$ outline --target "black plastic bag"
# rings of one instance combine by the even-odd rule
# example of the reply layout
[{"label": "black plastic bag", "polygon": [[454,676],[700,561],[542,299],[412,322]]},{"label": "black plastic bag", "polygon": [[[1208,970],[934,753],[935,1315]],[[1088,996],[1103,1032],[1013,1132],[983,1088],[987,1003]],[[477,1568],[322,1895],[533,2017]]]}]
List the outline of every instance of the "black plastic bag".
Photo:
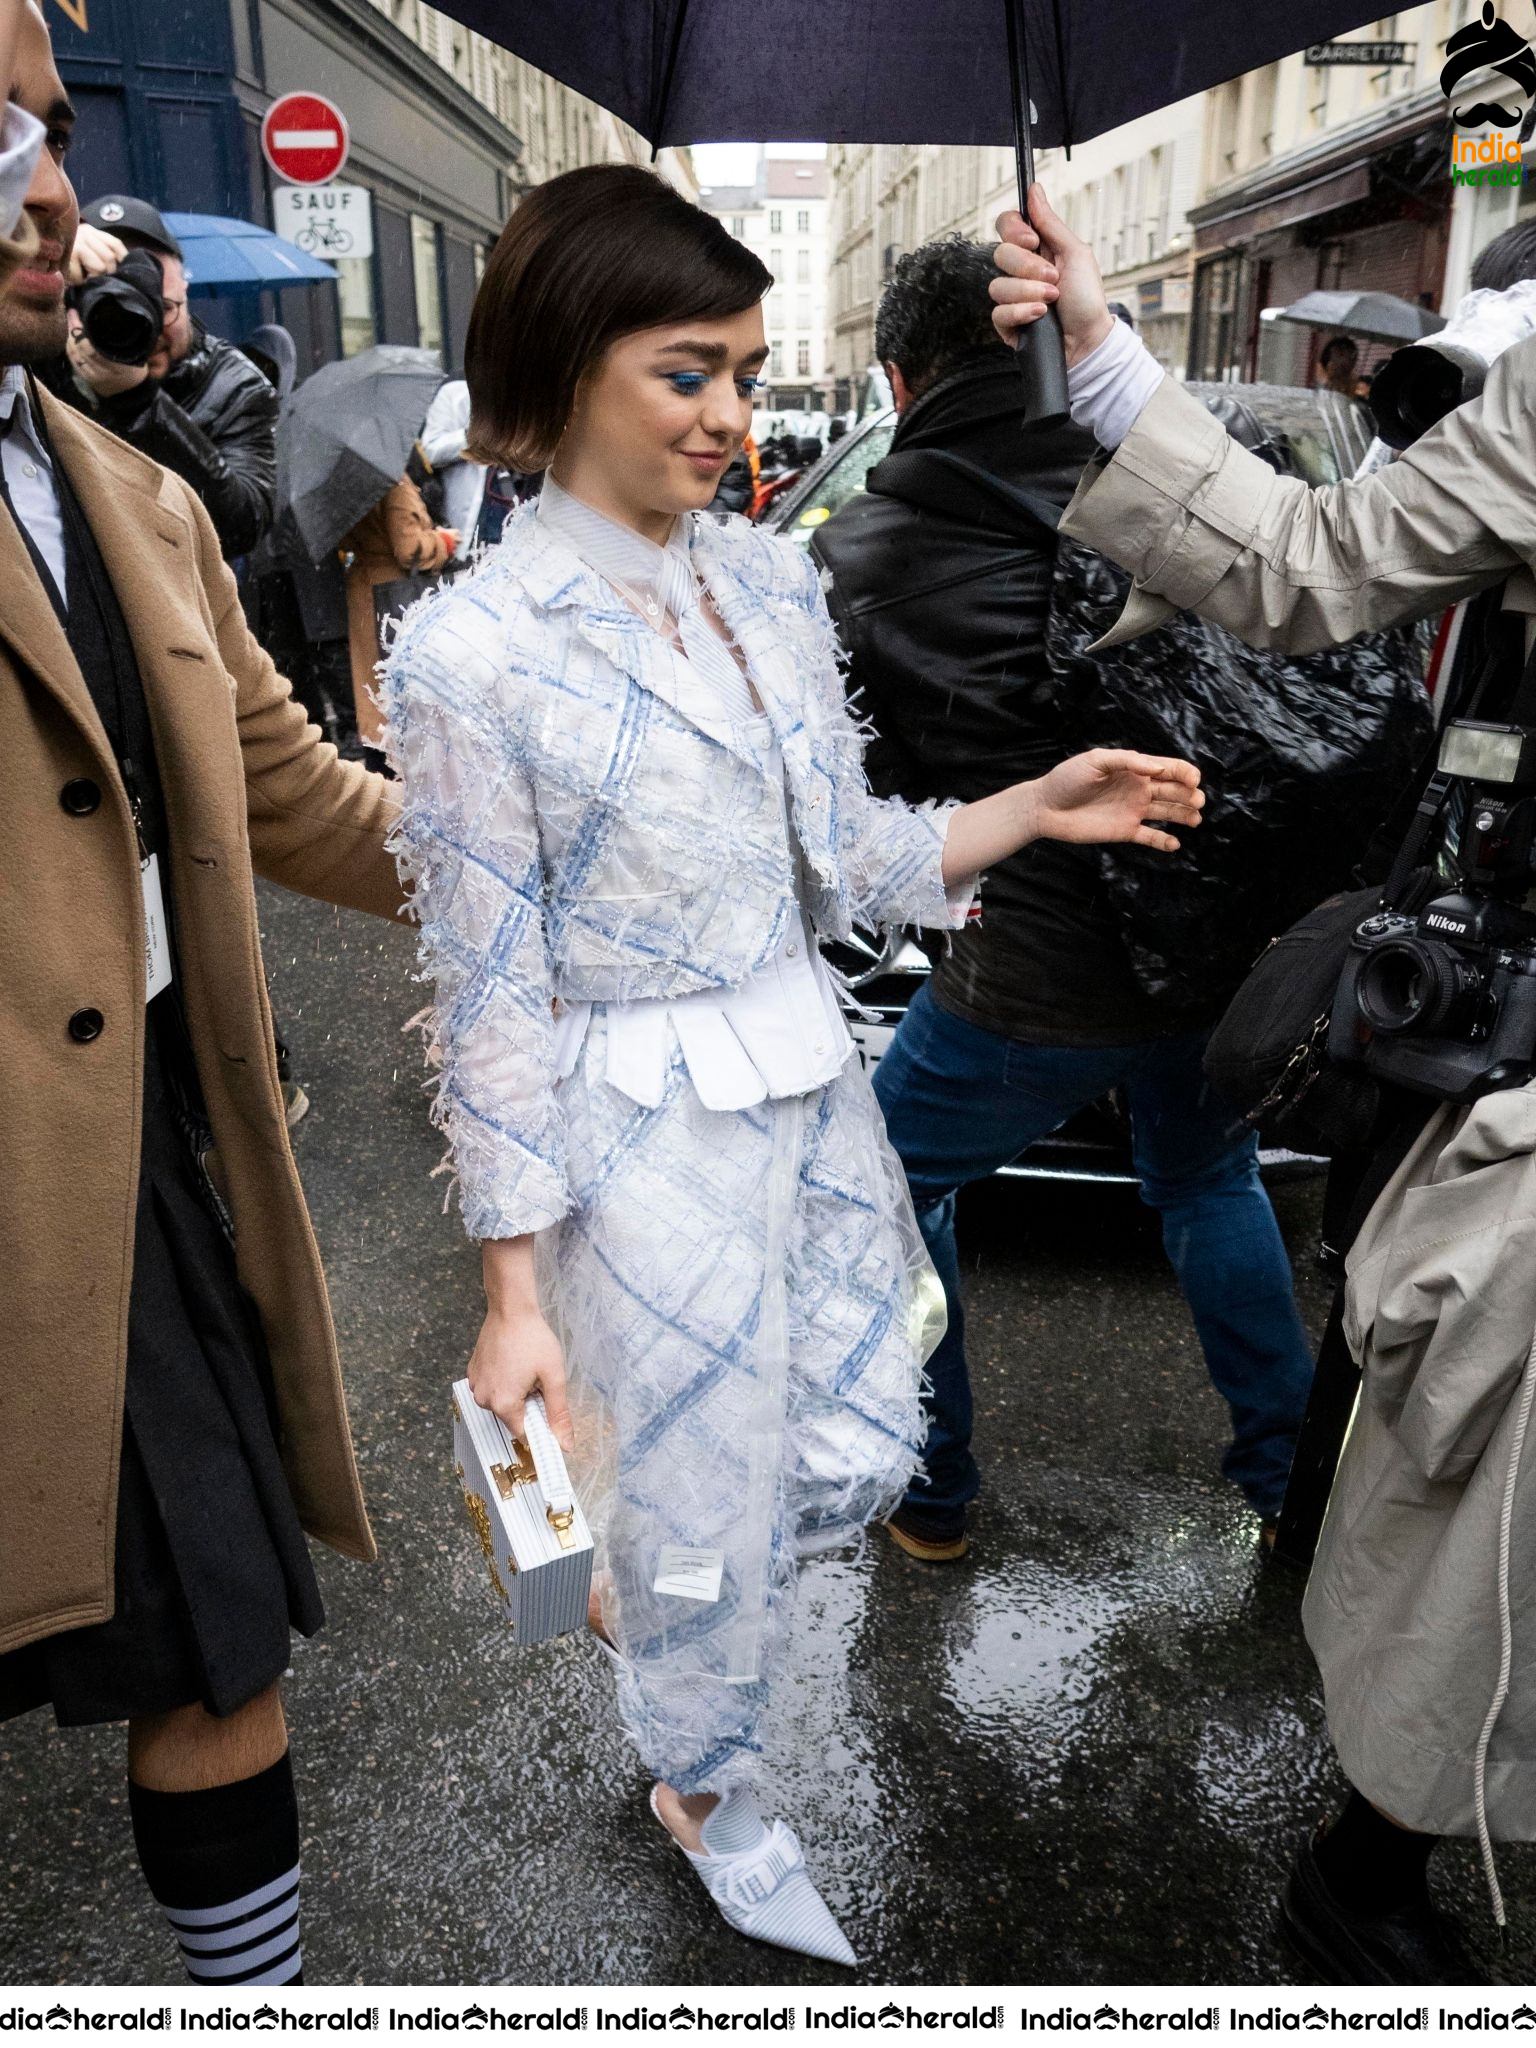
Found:
[{"label": "black plastic bag", "polygon": [[1119,746],[1192,758],[1202,770],[1207,800],[1202,823],[1173,855],[1132,847],[1105,848],[1099,856],[1104,888],[1120,925],[1134,973],[1149,994],[1191,1007],[1221,1008],[1267,943],[1330,895],[1349,886],[1383,818],[1417,776],[1433,729],[1418,640],[1412,630],[1370,634],[1337,649],[1300,657],[1255,652],[1219,628],[1183,612],[1153,632],[1089,657],[1085,650],[1119,615],[1130,580],[1102,558],[1063,539],[1058,548],[1048,646],[1062,716],[1074,747]]}]

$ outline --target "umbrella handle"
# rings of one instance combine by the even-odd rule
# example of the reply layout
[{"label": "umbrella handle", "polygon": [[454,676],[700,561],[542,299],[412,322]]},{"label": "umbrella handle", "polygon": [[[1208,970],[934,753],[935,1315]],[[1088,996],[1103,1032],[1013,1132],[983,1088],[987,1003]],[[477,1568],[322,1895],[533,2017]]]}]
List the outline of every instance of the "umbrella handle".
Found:
[{"label": "umbrella handle", "polygon": [[1024,417],[1032,427],[1059,423],[1069,416],[1067,377],[1063,332],[1054,306],[1041,318],[1018,330],[1013,346],[1024,389]]}]

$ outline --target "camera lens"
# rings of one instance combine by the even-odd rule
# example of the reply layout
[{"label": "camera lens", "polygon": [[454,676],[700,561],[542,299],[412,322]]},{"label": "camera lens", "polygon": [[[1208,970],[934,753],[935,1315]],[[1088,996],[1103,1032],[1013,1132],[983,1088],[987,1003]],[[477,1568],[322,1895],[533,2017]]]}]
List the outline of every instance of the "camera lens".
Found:
[{"label": "camera lens", "polygon": [[1455,1021],[1456,1012],[1482,993],[1486,977],[1474,963],[1459,959],[1447,950],[1410,938],[1383,944],[1365,962],[1358,981],[1359,1011],[1374,1031],[1385,1035],[1440,1031]]},{"label": "camera lens", "polygon": [[[102,289],[81,307],[81,319],[87,338],[98,352],[117,362],[137,364],[147,361],[160,330],[142,296],[128,288],[119,287],[117,291]],[[117,280],[103,280],[104,287],[111,287]]]},{"label": "camera lens", "polygon": [[1480,394],[1488,365],[1469,349],[1431,338],[1396,350],[1380,367],[1372,379],[1368,404],[1374,416],[1378,434],[1389,447],[1403,451],[1452,410]]},{"label": "camera lens", "polygon": [[157,261],[149,252],[134,250],[124,257],[115,273],[92,278],[72,290],[69,299],[79,314],[84,333],[94,350],[113,361],[137,366],[148,362],[160,338],[165,316],[162,277]]}]

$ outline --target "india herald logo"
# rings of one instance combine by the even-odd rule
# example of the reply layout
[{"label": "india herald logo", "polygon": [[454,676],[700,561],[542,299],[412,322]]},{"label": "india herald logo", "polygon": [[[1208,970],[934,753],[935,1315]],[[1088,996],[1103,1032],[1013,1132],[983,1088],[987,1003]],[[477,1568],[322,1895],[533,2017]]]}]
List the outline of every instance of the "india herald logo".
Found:
[{"label": "india herald logo", "polygon": [[1440,75],[1440,87],[1449,101],[1466,79],[1479,79],[1478,91],[1495,91],[1500,97],[1477,98],[1462,106],[1452,105],[1452,118],[1458,127],[1472,129],[1487,127],[1519,131],[1536,93],[1536,57],[1529,43],[1496,13],[1492,0],[1484,0],[1479,20],[1466,25],[1446,40],[1447,58]]},{"label": "india herald logo", "polygon": [[1449,37],[1439,83],[1452,108],[1451,172],[1454,183],[1520,186],[1524,179],[1522,144],[1536,99],[1536,56],[1529,42],[1497,13],[1492,0],[1484,0],[1479,17]]}]

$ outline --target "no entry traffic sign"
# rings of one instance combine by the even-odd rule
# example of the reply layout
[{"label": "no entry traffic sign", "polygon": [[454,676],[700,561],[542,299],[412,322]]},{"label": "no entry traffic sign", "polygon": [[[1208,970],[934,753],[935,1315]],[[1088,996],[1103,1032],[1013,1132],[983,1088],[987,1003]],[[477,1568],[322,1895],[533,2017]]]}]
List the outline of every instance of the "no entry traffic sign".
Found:
[{"label": "no entry traffic sign", "polygon": [[299,91],[279,98],[266,113],[261,126],[261,143],[268,163],[280,178],[295,185],[320,185],[335,177],[346,161],[350,142],[347,125],[341,111],[324,97]]}]

